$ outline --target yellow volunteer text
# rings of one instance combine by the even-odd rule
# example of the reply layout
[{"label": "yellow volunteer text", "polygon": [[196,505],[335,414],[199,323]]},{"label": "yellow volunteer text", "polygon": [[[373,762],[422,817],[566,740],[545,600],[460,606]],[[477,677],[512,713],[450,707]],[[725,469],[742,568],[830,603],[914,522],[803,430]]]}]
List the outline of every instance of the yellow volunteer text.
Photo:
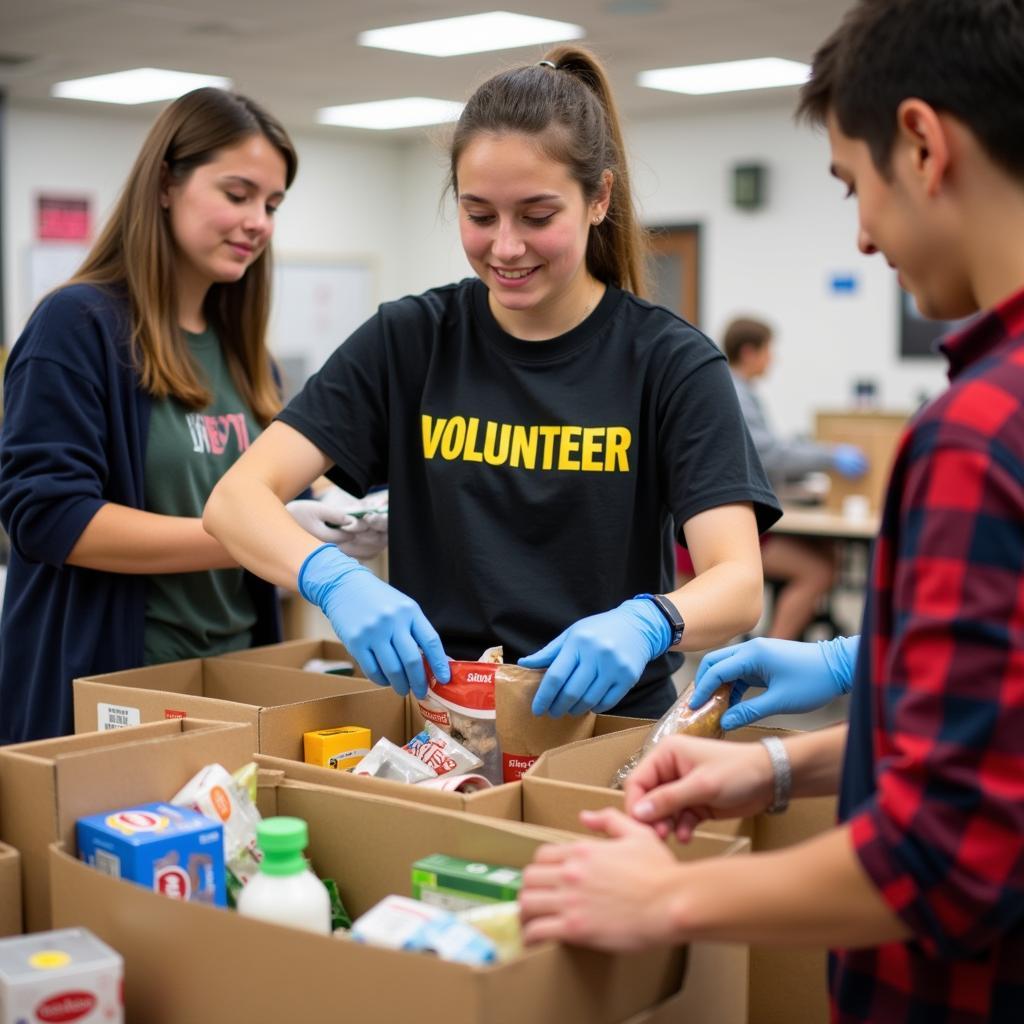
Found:
[{"label": "yellow volunteer text", "polygon": [[434,417],[424,414],[421,418],[424,456],[428,460],[438,458],[453,461],[478,462],[493,466],[507,465],[513,468],[594,472],[629,472],[628,454],[632,441],[631,431],[623,426],[523,425],[481,420],[477,417]]}]

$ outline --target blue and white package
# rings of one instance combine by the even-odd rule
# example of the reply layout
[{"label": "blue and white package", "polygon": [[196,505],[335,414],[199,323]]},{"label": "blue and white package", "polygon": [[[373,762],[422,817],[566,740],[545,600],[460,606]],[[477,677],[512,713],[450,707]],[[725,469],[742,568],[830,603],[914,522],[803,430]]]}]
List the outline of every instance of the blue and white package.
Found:
[{"label": "blue and white package", "polygon": [[459,920],[449,912],[404,896],[392,895],[386,897],[354,922],[351,932],[352,939],[367,944],[402,950],[433,952],[443,959],[478,966],[496,963],[497,951],[494,943],[475,928]]},{"label": "blue and white package", "polygon": [[172,898],[221,906],[226,906],[223,826],[191,809],[163,803],[150,803],[81,818],[76,824],[79,858],[110,876],[132,881]]}]

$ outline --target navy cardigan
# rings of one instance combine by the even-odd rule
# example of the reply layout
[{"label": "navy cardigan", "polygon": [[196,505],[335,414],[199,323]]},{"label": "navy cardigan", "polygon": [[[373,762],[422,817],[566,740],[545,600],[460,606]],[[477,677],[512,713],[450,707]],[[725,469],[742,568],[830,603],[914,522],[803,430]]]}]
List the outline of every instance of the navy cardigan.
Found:
[{"label": "navy cardigan", "polygon": [[[126,297],[91,285],[71,285],[49,295],[36,309],[10,355],[4,381],[4,420],[0,436],[0,521],[11,539],[11,552],[0,629],[0,743],[56,736],[73,731],[72,679],[81,676],[137,667],[143,663],[147,576],[101,572],[64,564],[85,526],[106,501],[144,509],[144,469],[151,400],[140,387],[129,349],[131,319]],[[274,587],[247,574],[258,615],[252,644],[272,643],[281,638]]]}]

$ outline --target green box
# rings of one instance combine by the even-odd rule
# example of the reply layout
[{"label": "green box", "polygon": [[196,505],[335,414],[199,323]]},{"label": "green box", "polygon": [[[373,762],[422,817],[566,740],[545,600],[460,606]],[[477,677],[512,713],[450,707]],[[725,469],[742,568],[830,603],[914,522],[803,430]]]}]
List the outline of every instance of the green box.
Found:
[{"label": "green box", "polygon": [[517,899],[522,881],[522,870],[465,860],[441,854],[435,854],[417,860],[412,866],[412,896],[424,902],[456,911],[487,903],[513,901]]}]

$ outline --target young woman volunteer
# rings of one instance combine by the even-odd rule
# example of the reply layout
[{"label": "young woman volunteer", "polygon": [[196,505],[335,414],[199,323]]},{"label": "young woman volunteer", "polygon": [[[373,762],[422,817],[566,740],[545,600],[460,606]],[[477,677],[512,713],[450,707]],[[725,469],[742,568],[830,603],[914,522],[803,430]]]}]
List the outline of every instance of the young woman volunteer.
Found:
[{"label": "young woman volunteer", "polygon": [[0,636],[0,742],[56,735],[72,730],[72,679],[77,676],[237,649],[279,637],[273,587],[248,575],[202,527],[200,515],[213,484],[280,409],[279,393],[265,342],[274,215],[296,173],[296,151],[281,125],[251,100],[219,89],[200,89],[170,104],[150,130],[107,225],[74,279],[41,301],[12,352],[6,373],[0,467],[0,517],[12,545]]},{"label": "young woman volunteer", "polygon": [[[318,604],[371,679],[402,692],[425,690],[421,649],[441,681],[449,677],[445,655],[473,659],[492,644],[503,643],[506,658],[547,670],[533,709],[558,715],[592,709],[655,717],[675,698],[670,675],[681,659],[668,650],[703,649],[751,627],[759,616],[762,585],[757,537],[779,514],[740,414],[725,362],[714,344],[680,318],[639,298],[643,255],[616,112],[603,70],[587,51],[561,46],[539,63],[498,74],[475,91],[458,122],[451,149],[451,184],[458,206],[462,244],[477,277],[385,305],[339,349],[213,491],[203,523],[244,566]],[[356,495],[375,482],[389,482],[391,587],[330,546],[318,547],[289,518],[281,503],[323,472]],[[673,534],[691,548],[698,576],[670,595]]]}]

